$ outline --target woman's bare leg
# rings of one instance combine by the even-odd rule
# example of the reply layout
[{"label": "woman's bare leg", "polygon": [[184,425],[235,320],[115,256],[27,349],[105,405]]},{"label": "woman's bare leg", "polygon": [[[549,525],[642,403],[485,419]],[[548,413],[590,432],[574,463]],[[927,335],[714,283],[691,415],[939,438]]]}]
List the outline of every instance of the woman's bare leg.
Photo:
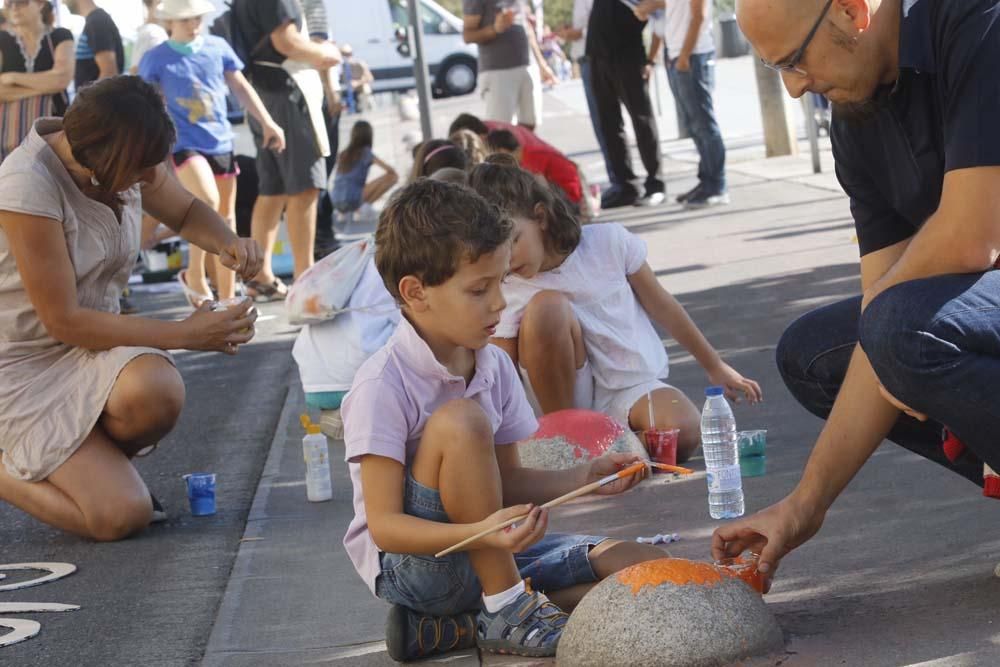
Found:
[{"label": "woman's bare leg", "polygon": [[[214,175],[207,161],[200,155],[189,160],[177,168],[177,176],[183,186],[196,197],[207,204],[215,210],[219,207],[219,193],[216,186]],[[199,294],[211,295],[211,291],[206,275],[206,252],[194,244],[189,244],[189,260],[186,275],[186,285]]]}]

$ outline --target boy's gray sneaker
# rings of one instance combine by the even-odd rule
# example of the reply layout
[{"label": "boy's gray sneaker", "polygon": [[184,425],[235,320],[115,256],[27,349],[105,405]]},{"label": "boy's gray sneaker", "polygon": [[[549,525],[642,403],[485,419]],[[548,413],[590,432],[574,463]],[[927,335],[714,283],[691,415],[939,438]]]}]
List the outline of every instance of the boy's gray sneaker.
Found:
[{"label": "boy's gray sneaker", "polygon": [[517,655],[531,657],[547,657],[554,656],[565,625],[570,617],[543,594],[526,589],[513,601],[494,614],[481,609],[477,621],[477,643],[480,649],[493,653]]},{"label": "boy's gray sneaker", "polygon": [[472,648],[476,645],[475,616],[472,612],[461,613],[453,616],[438,617],[420,613],[395,603],[390,610],[386,625],[386,643],[388,655],[397,662],[402,662],[444,653]]}]

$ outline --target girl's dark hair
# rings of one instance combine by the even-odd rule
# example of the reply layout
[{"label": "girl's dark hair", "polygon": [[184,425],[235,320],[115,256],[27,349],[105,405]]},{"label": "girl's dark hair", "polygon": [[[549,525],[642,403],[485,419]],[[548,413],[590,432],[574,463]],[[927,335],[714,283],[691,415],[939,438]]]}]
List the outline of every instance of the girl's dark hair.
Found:
[{"label": "girl's dark hair", "polygon": [[373,127],[366,121],[358,120],[352,128],[348,147],[339,154],[337,172],[340,173],[346,173],[360,160],[365,149],[370,149],[373,144]]},{"label": "girl's dark hair", "polygon": [[503,129],[496,129],[489,132],[486,139],[486,143],[491,152],[495,152],[504,151],[512,153],[516,152],[520,148],[520,144],[514,133],[509,130]]},{"label": "girl's dark hair", "polygon": [[413,167],[411,171],[410,182],[413,182],[420,178],[429,176],[439,170],[448,167],[465,170],[467,166],[467,160],[465,152],[452,141],[445,139],[432,139],[421,144],[415,155]]},{"label": "girl's dark hair", "polygon": [[98,81],[79,90],[75,99],[66,112],[63,121],[63,128],[74,158],[79,164],[93,172],[96,183],[86,185],[83,190],[87,196],[110,207],[119,215],[124,201],[122,194],[136,183],[141,172],[159,165],[166,159],[176,138],[176,131],[157,89],[137,76],[117,76]]},{"label": "girl's dark hair", "polygon": [[49,27],[53,27],[55,18],[54,13],[54,9],[51,1],[47,0],[43,0],[41,8],[41,17],[44,24]]},{"label": "girl's dark hair", "polygon": [[581,235],[581,224],[564,199],[552,190],[550,186],[538,177],[518,167],[493,163],[489,160],[471,170],[469,178],[469,186],[489,202],[497,206],[508,215],[536,219],[536,206],[542,205],[546,216],[545,243],[548,250],[561,255],[567,255],[573,252],[580,243]]}]

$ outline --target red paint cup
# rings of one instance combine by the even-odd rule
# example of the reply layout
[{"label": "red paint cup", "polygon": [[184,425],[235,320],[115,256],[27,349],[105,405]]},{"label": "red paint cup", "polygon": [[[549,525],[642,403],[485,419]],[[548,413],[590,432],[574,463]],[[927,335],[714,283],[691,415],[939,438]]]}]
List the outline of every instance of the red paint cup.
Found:
[{"label": "red paint cup", "polygon": [[732,558],[726,558],[715,562],[716,566],[727,569],[734,576],[742,580],[760,594],[764,593],[765,580],[764,576],[758,569],[759,554],[750,552],[744,556]]},{"label": "red paint cup", "polygon": [[647,451],[652,461],[673,466],[677,465],[677,449],[679,433],[679,429],[664,430],[660,429],[648,429],[643,432],[643,436]]}]

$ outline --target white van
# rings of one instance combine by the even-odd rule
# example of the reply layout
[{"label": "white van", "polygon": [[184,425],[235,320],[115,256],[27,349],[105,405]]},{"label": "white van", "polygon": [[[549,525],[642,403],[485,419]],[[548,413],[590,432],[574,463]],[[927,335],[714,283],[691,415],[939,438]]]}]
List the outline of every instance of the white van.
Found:
[{"label": "white van", "polygon": [[[402,35],[409,24],[409,11],[406,0],[325,0],[333,39],[339,44],[351,44],[356,57],[367,63],[375,77],[374,91],[406,90],[415,87],[412,57]],[[474,45],[465,44],[462,38],[462,21],[432,0],[420,0],[424,40],[424,51],[431,77],[431,87],[436,98],[467,94],[476,90],[478,53]]]}]

